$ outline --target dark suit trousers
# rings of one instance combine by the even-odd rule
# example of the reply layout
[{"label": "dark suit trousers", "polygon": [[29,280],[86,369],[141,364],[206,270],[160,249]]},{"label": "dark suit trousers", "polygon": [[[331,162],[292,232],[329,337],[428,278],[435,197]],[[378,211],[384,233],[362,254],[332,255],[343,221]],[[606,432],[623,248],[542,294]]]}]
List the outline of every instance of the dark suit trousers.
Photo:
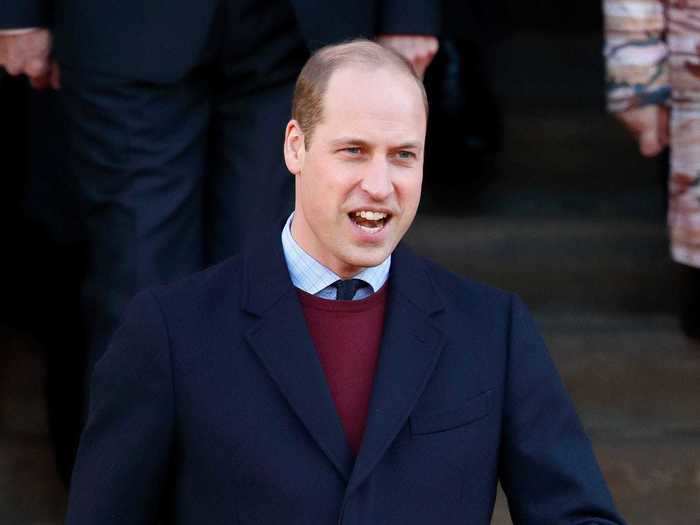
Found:
[{"label": "dark suit trousers", "polygon": [[291,208],[292,177],[284,167],[282,152],[283,129],[290,113],[291,80],[243,94],[218,88],[218,82],[203,74],[193,74],[177,83],[160,85],[116,79],[63,68],[61,91],[67,115],[66,125],[72,168],[78,176],[90,244],[90,263],[83,296],[91,343],[91,365],[101,356],[127,302],[139,290],[151,285],[169,282],[237,252],[256,232],[276,221],[282,221]]}]

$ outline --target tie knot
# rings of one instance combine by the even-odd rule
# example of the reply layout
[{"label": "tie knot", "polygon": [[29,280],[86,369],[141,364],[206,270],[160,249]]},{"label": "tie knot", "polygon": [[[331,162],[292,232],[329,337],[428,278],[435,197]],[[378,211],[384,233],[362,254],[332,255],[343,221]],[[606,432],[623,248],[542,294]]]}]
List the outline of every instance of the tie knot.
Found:
[{"label": "tie knot", "polygon": [[365,282],[359,279],[349,279],[345,280],[339,280],[332,284],[337,290],[336,300],[352,300],[357,290],[367,285]]}]

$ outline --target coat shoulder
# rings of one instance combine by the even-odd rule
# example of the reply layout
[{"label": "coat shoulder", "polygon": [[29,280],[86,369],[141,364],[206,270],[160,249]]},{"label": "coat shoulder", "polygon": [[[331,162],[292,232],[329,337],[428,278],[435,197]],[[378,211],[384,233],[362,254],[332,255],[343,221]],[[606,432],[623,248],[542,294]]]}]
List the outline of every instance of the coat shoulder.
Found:
[{"label": "coat shoulder", "polygon": [[243,291],[243,257],[235,256],[208,268],[190,275],[170,284],[154,287],[151,291],[165,312],[175,313],[182,312],[210,312],[219,308],[221,304],[231,305],[231,303],[240,304]]}]

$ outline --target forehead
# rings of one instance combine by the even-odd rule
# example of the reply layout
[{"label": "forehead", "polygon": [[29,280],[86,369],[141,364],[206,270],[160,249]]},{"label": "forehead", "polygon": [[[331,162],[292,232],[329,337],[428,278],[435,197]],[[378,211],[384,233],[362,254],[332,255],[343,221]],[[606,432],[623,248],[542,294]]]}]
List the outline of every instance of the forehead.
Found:
[{"label": "forehead", "polygon": [[343,131],[349,133],[396,134],[398,140],[423,140],[425,132],[426,118],[425,109],[421,90],[416,81],[405,73],[392,68],[369,67],[352,65],[344,67],[333,73],[329,80],[323,101],[323,118],[319,127],[324,127],[328,131]]}]

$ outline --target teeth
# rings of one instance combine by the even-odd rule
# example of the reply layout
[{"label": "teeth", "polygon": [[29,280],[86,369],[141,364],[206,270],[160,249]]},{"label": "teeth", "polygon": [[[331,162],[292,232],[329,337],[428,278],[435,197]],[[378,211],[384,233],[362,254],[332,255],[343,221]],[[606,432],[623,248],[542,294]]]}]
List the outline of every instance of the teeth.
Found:
[{"label": "teeth", "polygon": [[355,216],[361,217],[367,220],[374,220],[372,221],[380,220],[386,218],[387,214],[382,212],[366,211],[364,210],[362,211],[355,212]]}]

